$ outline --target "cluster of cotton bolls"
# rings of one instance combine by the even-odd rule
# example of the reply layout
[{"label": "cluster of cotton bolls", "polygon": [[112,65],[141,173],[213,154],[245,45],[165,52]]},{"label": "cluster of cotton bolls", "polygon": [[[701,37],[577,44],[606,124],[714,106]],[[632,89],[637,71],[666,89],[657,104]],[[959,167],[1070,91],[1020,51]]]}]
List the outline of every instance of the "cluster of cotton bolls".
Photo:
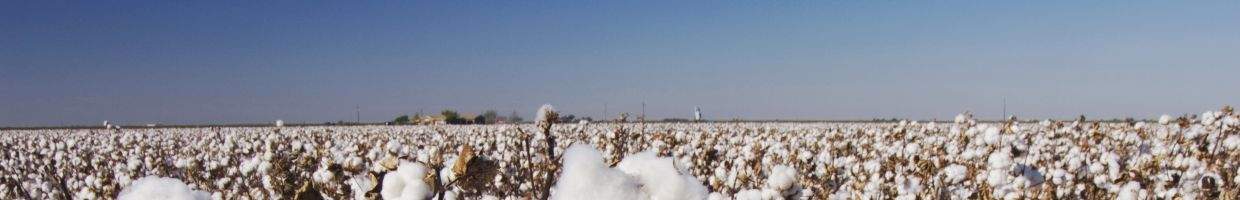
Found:
[{"label": "cluster of cotton bolls", "polygon": [[1102,122],[1081,120],[979,122],[966,112],[947,122],[850,123],[554,123],[555,108],[544,106],[535,124],[475,125],[253,127],[0,130],[0,199],[116,199],[162,197],[188,199],[593,199],[995,199],[1216,199],[1240,196],[1240,117],[1229,107],[1196,115],[1162,116],[1150,122]]}]

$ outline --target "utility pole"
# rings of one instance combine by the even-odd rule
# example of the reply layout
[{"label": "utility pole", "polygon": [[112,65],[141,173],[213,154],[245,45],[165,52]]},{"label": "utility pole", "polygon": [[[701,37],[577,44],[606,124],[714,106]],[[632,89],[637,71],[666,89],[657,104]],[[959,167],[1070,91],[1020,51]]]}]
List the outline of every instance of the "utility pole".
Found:
[{"label": "utility pole", "polygon": [[646,117],[645,111],[646,109],[646,103],[643,101],[641,105],[642,106],[641,111],[641,117],[639,117],[643,120],[641,121],[645,121]]},{"label": "utility pole", "polygon": [[605,121],[603,122],[607,121],[608,113],[608,107],[607,103],[604,103],[603,108],[603,112],[600,118],[600,120]]},{"label": "utility pole", "polygon": [[1005,120],[1005,122],[1008,118],[1008,116],[1006,110],[1006,97],[1003,98],[1003,104],[1002,102],[1003,108],[1003,115],[1001,120]]},{"label": "utility pole", "polygon": [[356,119],[355,123],[361,124],[360,123],[360,105],[355,105]]}]

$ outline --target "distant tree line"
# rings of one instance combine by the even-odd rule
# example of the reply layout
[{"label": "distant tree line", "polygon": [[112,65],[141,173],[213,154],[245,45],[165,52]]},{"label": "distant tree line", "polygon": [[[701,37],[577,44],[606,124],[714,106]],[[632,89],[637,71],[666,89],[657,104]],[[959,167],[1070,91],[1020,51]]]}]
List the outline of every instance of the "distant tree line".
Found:
[{"label": "distant tree line", "polygon": [[390,122],[392,124],[432,124],[436,123],[449,124],[486,124],[509,123],[520,123],[525,120],[514,111],[508,116],[500,116],[496,110],[486,110],[479,115],[471,116],[463,115],[456,111],[449,109],[445,109],[435,116],[424,116],[419,113],[412,116],[406,115],[402,115],[397,117]]},{"label": "distant tree line", "polygon": [[[482,114],[470,116],[461,114],[461,113],[451,109],[445,109],[435,116],[424,116],[420,114],[416,114],[412,116],[408,115],[400,115],[388,123],[399,125],[410,124],[434,124],[438,123],[445,124],[489,124],[512,123],[521,123],[526,121],[515,111],[506,116],[501,116],[496,110],[487,110],[482,112]],[[572,114],[566,114],[561,116],[556,120],[561,123],[568,123],[577,122],[582,120],[593,121],[591,117],[578,117]]]}]

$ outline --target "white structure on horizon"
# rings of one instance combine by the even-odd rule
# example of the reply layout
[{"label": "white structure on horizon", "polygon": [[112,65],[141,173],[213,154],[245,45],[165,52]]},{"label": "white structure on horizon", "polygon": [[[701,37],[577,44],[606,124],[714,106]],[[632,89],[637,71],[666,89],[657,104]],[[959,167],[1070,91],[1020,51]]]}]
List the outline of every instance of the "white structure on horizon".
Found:
[{"label": "white structure on horizon", "polygon": [[285,123],[281,120],[276,120],[275,122],[275,126],[278,127],[282,127],[284,124]]},{"label": "white structure on horizon", "polygon": [[701,121],[702,117],[701,111],[700,108],[701,107],[695,106],[694,117],[694,121]]}]

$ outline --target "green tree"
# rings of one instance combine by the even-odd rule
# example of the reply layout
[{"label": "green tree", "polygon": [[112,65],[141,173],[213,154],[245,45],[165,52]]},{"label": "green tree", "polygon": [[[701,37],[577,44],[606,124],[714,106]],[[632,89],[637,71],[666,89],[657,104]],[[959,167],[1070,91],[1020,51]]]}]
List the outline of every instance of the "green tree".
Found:
[{"label": "green tree", "polygon": [[455,111],[451,110],[444,110],[440,113],[444,118],[445,122],[449,124],[461,124],[465,122],[465,119],[461,118],[459,114]]},{"label": "green tree", "polygon": [[473,123],[478,124],[487,124],[487,120],[489,120],[489,119],[482,115],[478,115],[473,119]]},{"label": "green tree", "polygon": [[393,124],[409,124],[410,122],[410,117],[407,115],[401,115],[393,120]]},{"label": "green tree", "polygon": [[485,121],[479,123],[491,124],[496,123],[496,121],[500,118],[495,110],[485,110],[481,116],[485,118]]}]

